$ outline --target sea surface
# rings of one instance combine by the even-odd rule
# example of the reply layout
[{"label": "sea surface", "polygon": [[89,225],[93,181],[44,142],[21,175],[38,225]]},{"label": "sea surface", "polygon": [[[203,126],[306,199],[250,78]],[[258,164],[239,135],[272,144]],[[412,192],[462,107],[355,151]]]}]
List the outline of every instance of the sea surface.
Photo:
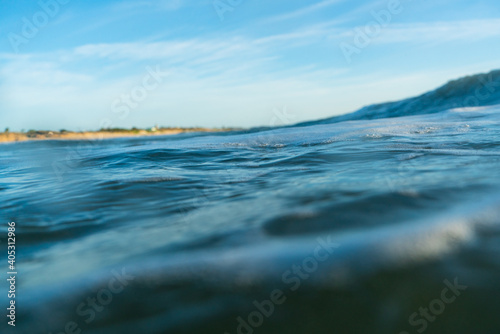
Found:
[{"label": "sea surface", "polygon": [[[443,109],[429,114],[377,119],[360,119],[256,131],[88,141],[40,141],[0,145],[0,197],[2,278],[7,276],[7,221],[16,222],[16,328],[9,326],[3,313],[0,333],[36,334],[85,333],[350,333],[409,333],[498,334],[500,329],[500,106]],[[0,286],[0,301],[6,314],[8,287],[4,278]]]}]

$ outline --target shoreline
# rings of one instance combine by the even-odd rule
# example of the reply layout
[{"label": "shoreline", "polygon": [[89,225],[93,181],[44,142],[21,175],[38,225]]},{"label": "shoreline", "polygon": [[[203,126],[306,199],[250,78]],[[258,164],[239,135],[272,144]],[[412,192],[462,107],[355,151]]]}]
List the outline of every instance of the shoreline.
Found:
[{"label": "shoreline", "polygon": [[0,143],[24,142],[29,141],[58,140],[99,140],[120,138],[146,137],[151,136],[174,135],[183,133],[206,132],[206,133],[211,132],[215,133],[232,131],[237,129],[220,129],[198,128],[177,128],[161,129],[161,128],[155,131],[139,129],[135,130],[116,130],[85,131],[81,132],[63,131],[30,131],[25,133],[13,132],[6,132],[0,133]]}]

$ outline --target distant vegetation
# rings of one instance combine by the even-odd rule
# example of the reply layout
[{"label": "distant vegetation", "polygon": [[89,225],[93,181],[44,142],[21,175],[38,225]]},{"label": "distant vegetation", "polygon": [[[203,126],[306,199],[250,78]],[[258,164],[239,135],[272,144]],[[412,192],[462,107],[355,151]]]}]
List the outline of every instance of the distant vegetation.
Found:
[{"label": "distant vegetation", "polygon": [[103,132],[126,132],[133,131],[128,129],[122,128],[102,128],[98,131]]},{"label": "distant vegetation", "polygon": [[165,130],[202,130],[205,128],[197,127],[190,128],[172,127],[159,127],[155,126],[153,127],[144,129],[140,129],[136,127],[132,127],[131,129],[123,128],[102,128],[98,131],[103,132],[109,132],[114,133],[118,132],[127,133],[133,132],[131,133],[138,133],[141,131],[153,132]]},{"label": "distant vegetation", "polygon": [[[196,132],[211,131],[210,129],[199,127],[181,128],[183,127],[165,127],[156,125],[150,128],[142,129],[135,127],[129,129],[116,127],[112,128],[102,128],[97,131],[69,131],[65,129],[62,129],[58,131],[38,130],[31,129],[26,132],[24,128],[19,132],[10,132],[9,127],[5,128],[4,133],[0,132],[4,137],[21,135],[32,139],[49,138],[56,139],[62,136],[66,138],[73,136],[78,136],[92,134],[104,133],[113,134],[113,136],[122,134],[125,135],[143,135],[156,133],[161,134],[167,133],[172,131],[179,132]],[[222,131],[235,130],[230,128],[221,128]],[[211,129],[215,131],[217,130]]]},{"label": "distant vegetation", "polygon": [[226,131],[230,129],[212,129],[196,127],[187,128],[175,127],[164,127],[155,126],[145,129],[140,129],[136,127],[132,127],[131,129],[121,128],[103,128],[97,131],[70,131],[63,129],[56,131],[35,130],[33,129],[28,130],[27,132],[23,129],[19,132],[10,132],[9,128],[5,128],[4,133],[0,132],[0,143],[31,140],[57,140],[61,139],[66,140],[96,140],[106,138],[155,135],[168,135],[186,132],[209,132]]},{"label": "distant vegetation", "polygon": [[[26,132],[24,128],[19,132],[30,136],[44,135],[63,134],[73,133],[88,132],[96,132],[119,133],[140,133],[141,131],[152,132],[160,131],[181,130],[190,130],[192,131],[203,130],[206,128],[198,127],[185,128],[181,127],[171,127],[156,126],[148,128],[142,129],[136,127],[132,127],[131,129],[117,127],[111,128],[102,128],[96,131],[69,131],[65,129],[60,129],[59,131],[37,130],[31,129]],[[10,133],[9,127],[5,127],[4,133]],[[225,127],[221,129],[227,130],[230,129]]]},{"label": "distant vegetation", "polygon": [[43,136],[52,135],[53,133],[52,131],[36,130],[30,129],[26,134],[27,137],[29,138],[33,138],[39,136]]}]

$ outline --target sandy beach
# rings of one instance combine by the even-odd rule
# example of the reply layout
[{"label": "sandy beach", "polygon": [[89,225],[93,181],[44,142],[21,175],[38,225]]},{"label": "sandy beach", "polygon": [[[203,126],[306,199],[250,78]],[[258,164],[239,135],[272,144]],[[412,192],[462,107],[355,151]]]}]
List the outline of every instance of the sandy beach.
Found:
[{"label": "sandy beach", "polygon": [[0,143],[18,142],[40,140],[98,140],[114,138],[120,138],[146,136],[151,136],[172,135],[191,132],[215,132],[230,131],[230,129],[189,128],[170,128],[166,129],[159,129],[155,131],[138,129],[140,130],[126,130],[110,131],[106,130],[98,131],[70,132],[72,131],[31,131],[23,133],[15,132],[6,132],[0,133]]}]

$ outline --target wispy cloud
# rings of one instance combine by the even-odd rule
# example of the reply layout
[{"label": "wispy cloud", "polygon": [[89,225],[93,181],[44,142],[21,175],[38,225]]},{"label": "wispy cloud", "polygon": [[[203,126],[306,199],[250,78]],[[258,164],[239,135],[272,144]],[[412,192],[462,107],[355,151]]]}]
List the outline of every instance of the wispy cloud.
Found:
[{"label": "wispy cloud", "polygon": [[320,2],[288,13],[282,14],[272,17],[265,19],[267,23],[287,20],[297,18],[317,11],[322,9],[344,1],[345,0],[325,0]]},{"label": "wispy cloud", "polygon": [[126,1],[117,3],[113,5],[113,9],[117,10],[126,11],[132,10],[140,8],[150,8],[164,10],[169,11],[173,11],[178,9],[188,4],[187,0],[165,0],[149,1],[143,0],[145,1]]},{"label": "wispy cloud", "polygon": [[[472,20],[433,22],[421,22],[402,24],[392,24],[382,29],[381,33],[373,39],[373,44],[394,44],[405,43],[418,44],[425,43],[429,44],[440,43],[455,41],[463,41],[464,43],[477,41],[481,39],[500,37],[500,19],[488,19],[486,20]],[[334,38],[353,39],[359,30],[353,29],[344,30],[333,36]],[[359,26],[358,28],[362,30],[364,26]]]},{"label": "wispy cloud", "polygon": [[488,20],[473,20],[455,21],[428,23],[402,24],[392,26],[388,29],[387,33],[382,35],[378,43],[392,43],[409,42],[414,43],[423,42],[468,41],[472,42],[483,38],[500,37],[500,19],[490,19]]},{"label": "wispy cloud", "polygon": [[101,44],[91,44],[78,47],[68,52],[76,58],[85,58],[102,59],[106,61],[115,61],[119,60],[136,61],[152,61],[170,64],[172,66],[193,66],[206,64],[216,62],[223,62],[228,66],[233,62],[242,63],[247,60],[270,56],[265,51],[264,47],[256,47],[249,39],[234,37],[223,38],[207,39],[202,40],[198,39],[189,39],[174,41],[148,42],[115,43]]}]

